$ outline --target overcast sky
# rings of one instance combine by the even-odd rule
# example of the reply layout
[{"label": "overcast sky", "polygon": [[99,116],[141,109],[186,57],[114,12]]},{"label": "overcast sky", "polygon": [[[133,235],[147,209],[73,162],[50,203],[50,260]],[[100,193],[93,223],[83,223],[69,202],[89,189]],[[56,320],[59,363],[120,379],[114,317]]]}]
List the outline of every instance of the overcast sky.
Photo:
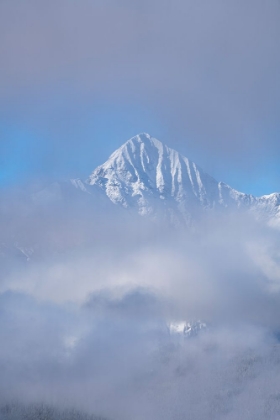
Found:
[{"label": "overcast sky", "polygon": [[12,185],[35,178],[85,177],[112,152],[131,136],[143,131],[148,132],[192,159],[212,175],[238,189],[258,195],[280,190],[280,75],[280,2],[276,0],[129,0],[25,0],[0,1],[0,133],[1,185]]}]

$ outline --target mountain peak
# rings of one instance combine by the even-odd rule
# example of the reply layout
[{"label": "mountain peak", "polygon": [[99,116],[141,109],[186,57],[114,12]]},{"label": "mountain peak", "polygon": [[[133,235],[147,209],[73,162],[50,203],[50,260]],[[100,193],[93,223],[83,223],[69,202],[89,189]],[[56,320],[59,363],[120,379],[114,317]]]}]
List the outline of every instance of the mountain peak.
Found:
[{"label": "mountain peak", "polygon": [[131,140],[135,140],[134,139],[137,141],[142,142],[140,141],[145,141],[145,139],[151,139],[152,137],[151,135],[145,132],[142,132],[131,138]]},{"label": "mountain peak", "polygon": [[130,139],[114,152],[104,164],[95,169],[86,182],[103,190],[109,199],[114,203],[129,209],[136,209],[140,215],[151,215],[156,218],[163,213],[174,224],[188,223],[206,209],[242,208],[247,209],[259,208],[262,212],[277,213],[280,201],[279,195],[257,198],[237,191],[222,182],[218,182],[206,173],[193,162],[176,151],[168,147],[148,133],[140,133]]},{"label": "mountain peak", "polygon": [[126,148],[128,146],[132,146],[132,148],[142,148],[147,148],[152,147],[161,148],[161,150],[164,146],[163,143],[150,135],[151,134],[145,133],[141,133],[137,135],[128,140],[120,149]]},{"label": "mountain peak", "polygon": [[202,204],[207,207],[213,207],[213,200],[219,201],[218,183],[211,177],[203,172],[197,165],[145,132],[133,137],[111,155],[108,160],[94,171],[87,181],[90,185],[96,185],[103,189],[110,200],[127,208],[136,207],[140,214],[146,214],[155,213],[155,207],[159,208],[164,201],[166,206],[176,208],[180,207],[197,208]]}]

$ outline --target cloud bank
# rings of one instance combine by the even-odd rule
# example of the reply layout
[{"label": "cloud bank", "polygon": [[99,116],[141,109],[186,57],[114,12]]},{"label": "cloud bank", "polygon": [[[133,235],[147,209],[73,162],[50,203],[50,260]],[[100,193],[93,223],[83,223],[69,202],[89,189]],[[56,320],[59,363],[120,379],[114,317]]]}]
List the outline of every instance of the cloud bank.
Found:
[{"label": "cloud bank", "polygon": [[[17,232],[25,239],[25,246],[39,243],[28,261],[18,263],[18,255],[8,255],[11,262],[7,269],[1,271],[0,296],[1,304],[0,349],[1,376],[0,383],[1,407],[16,403],[20,408],[33,404],[44,404],[59,410],[72,409],[113,419],[156,419],[185,418],[187,414],[193,419],[278,419],[280,407],[277,390],[279,355],[279,234],[272,229],[254,222],[241,214],[232,214],[227,218],[212,216],[203,220],[195,231],[183,230],[179,231],[124,213],[114,214],[91,207],[68,206],[67,214],[62,202],[58,202],[55,207],[29,204]],[[181,322],[194,321],[199,319],[207,324],[207,329],[192,337],[174,333],[168,326]],[[18,201],[17,212],[23,214],[22,206]],[[10,215],[13,224],[17,219],[17,214]]]}]

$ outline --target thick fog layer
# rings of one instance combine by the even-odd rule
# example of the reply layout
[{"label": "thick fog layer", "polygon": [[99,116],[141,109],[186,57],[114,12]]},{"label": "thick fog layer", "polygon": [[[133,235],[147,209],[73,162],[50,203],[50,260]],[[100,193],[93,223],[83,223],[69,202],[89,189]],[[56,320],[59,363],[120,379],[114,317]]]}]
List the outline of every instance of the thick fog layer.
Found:
[{"label": "thick fog layer", "polygon": [[[280,284],[279,233],[254,221],[246,214],[209,215],[195,227],[177,230],[163,223],[154,223],[115,207],[86,206],[77,200],[44,204],[10,195],[2,198],[1,214],[3,238],[1,252],[0,318],[1,416],[8,419],[30,411],[28,407],[44,404],[60,413],[71,409],[112,419],[166,420],[173,419],[278,419],[280,414],[279,381]],[[193,325],[199,320],[204,327],[189,334],[179,326],[189,322]]]}]

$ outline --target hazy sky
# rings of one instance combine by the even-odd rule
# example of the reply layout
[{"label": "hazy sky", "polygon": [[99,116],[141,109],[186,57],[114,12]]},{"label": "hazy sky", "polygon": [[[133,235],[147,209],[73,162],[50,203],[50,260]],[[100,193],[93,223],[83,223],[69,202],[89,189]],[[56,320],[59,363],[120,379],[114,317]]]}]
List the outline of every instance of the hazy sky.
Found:
[{"label": "hazy sky", "polygon": [[178,150],[202,166],[208,173],[238,189],[258,194],[280,191],[279,139],[280,125],[280,2],[276,0],[148,0],[48,0],[0,1],[0,141],[1,185],[12,185],[35,178],[85,177],[112,152],[126,140],[139,132],[148,132]]}]

